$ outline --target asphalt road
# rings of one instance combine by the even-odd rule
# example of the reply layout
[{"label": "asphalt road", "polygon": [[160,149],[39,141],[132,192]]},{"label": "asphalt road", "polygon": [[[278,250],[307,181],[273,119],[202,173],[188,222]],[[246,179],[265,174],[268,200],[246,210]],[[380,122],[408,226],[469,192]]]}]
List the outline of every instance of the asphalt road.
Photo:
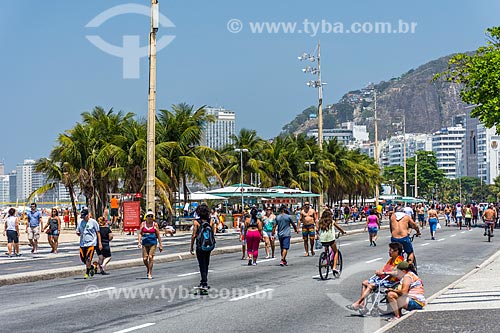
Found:
[{"label": "asphalt road", "polygon": [[[318,278],[317,257],[304,257],[301,244],[292,244],[288,267],[279,267],[279,260],[260,260],[257,266],[247,266],[238,253],[216,256],[211,259],[209,283],[212,287],[209,296],[196,296],[189,293],[199,281],[196,260],[186,260],[157,265],[153,271],[154,280],[147,280],[145,268],[130,268],[112,271],[110,276],[96,276],[90,280],[74,277],[1,287],[4,305],[0,315],[2,331],[23,332],[121,332],[190,332],[194,331],[245,332],[295,332],[300,331],[373,332],[385,324],[382,318],[360,317],[344,307],[358,297],[361,281],[369,276],[387,260],[388,231],[382,231],[377,247],[369,247],[365,234],[351,235],[340,239],[345,265],[341,278],[322,281]],[[424,282],[427,295],[431,295],[469,271],[499,249],[500,242],[486,243],[481,230],[459,231],[454,227],[440,230],[436,241],[431,241],[427,231],[414,244],[419,264],[419,272]]]}]

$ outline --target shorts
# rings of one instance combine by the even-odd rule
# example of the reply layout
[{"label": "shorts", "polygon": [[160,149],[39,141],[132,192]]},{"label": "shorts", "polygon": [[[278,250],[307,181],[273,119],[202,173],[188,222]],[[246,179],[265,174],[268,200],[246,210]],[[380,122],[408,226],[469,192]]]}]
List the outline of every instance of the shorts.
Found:
[{"label": "shorts", "polygon": [[397,238],[391,237],[391,242],[395,242],[399,243],[403,245],[404,252],[407,254],[413,253],[414,252],[411,240],[409,236],[407,236],[403,238]]},{"label": "shorts", "polygon": [[97,255],[101,255],[105,258],[111,257],[111,253],[110,248],[109,246],[103,246],[102,250],[99,250],[99,249],[97,246],[95,250],[96,250]]},{"label": "shorts", "polygon": [[118,216],[118,208],[111,208],[111,210],[110,215],[113,216]]},{"label": "shorts", "polygon": [[58,237],[60,233],[59,234],[59,230],[55,229],[56,230],[49,230],[47,234],[49,235],[47,236]]},{"label": "shorts", "polygon": [[332,246],[335,242],[335,240],[328,242],[321,242],[322,246],[325,247]]},{"label": "shorts", "polygon": [[94,254],[95,246],[91,246],[87,247],[80,247],[80,257],[81,261],[85,264],[87,260],[92,261],[93,255]]},{"label": "shorts", "polygon": [[418,221],[421,222],[425,222],[425,215],[423,214],[418,214]]},{"label": "shorts", "polygon": [[307,237],[315,239],[315,225],[313,224],[310,225],[302,226],[302,237],[305,239],[307,239]]},{"label": "shorts", "polygon": [[378,232],[378,227],[368,227],[368,232],[371,234],[377,234]]},{"label": "shorts", "polygon": [[423,308],[423,306],[418,302],[413,299],[409,298],[407,306],[407,310],[419,310]]},{"label": "shorts", "polygon": [[63,215],[63,222],[68,223],[69,223],[70,219],[70,216],[69,215],[65,215],[64,217]]},{"label": "shorts", "polygon": [[28,239],[30,240],[34,240],[32,239],[38,240],[40,237],[40,226],[34,227],[29,226],[28,229]]},{"label": "shorts", "polygon": [[280,237],[279,240],[280,244],[280,248],[283,249],[288,250],[290,247],[290,236],[286,237]]},{"label": "shorts", "polygon": [[388,288],[394,285],[394,283],[393,281],[389,281],[389,279],[382,280],[384,279],[379,277],[379,276],[376,275],[368,279],[368,283],[373,284],[377,286],[380,286]]},{"label": "shorts", "polygon": [[154,256],[157,246],[158,245],[142,245],[142,250],[143,258],[144,258],[148,256]]},{"label": "shorts", "polygon": [[263,237],[266,238],[266,237],[271,238],[272,236],[272,231],[263,231]]},{"label": "shorts", "polygon": [[13,230],[7,230],[7,239],[8,243],[15,243],[15,244],[19,243],[19,239],[17,231]]}]

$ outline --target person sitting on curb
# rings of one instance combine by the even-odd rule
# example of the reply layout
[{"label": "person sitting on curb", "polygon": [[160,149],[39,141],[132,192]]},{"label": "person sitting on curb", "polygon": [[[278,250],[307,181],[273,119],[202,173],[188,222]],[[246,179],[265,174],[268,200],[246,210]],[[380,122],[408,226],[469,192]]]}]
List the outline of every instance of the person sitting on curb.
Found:
[{"label": "person sitting on curb", "polygon": [[399,281],[396,270],[396,266],[400,263],[404,261],[404,259],[402,255],[403,247],[400,243],[393,242],[389,244],[389,255],[390,257],[386,264],[380,269],[376,271],[374,276],[362,282],[362,286],[360,298],[352,304],[346,306],[348,309],[356,311],[362,309],[364,306],[364,300],[377,285],[387,287],[394,285],[395,282]]},{"label": "person sitting on curb", "polygon": [[389,321],[394,321],[400,318],[400,308],[408,310],[421,310],[426,304],[426,300],[424,294],[424,287],[423,282],[414,272],[413,265],[405,261],[403,261],[397,265],[397,276],[401,282],[397,288],[389,288],[387,296],[390,305],[394,313],[394,317],[386,319]]}]

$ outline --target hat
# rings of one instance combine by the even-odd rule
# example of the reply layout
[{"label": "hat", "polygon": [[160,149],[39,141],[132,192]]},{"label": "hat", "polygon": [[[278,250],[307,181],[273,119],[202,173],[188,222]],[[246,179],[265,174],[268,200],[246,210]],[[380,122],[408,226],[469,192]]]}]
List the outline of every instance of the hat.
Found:
[{"label": "hat", "polygon": [[84,208],[82,209],[80,214],[82,218],[84,218],[89,215],[89,212],[87,208]]},{"label": "hat", "polygon": [[149,216],[152,216],[154,219],[154,213],[150,210],[149,209],[145,215],[145,218]]},{"label": "hat", "polygon": [[405,261],[400,262],[397,266],[397,269],[402,270],[408,270],[409,268],[409,263]]}]

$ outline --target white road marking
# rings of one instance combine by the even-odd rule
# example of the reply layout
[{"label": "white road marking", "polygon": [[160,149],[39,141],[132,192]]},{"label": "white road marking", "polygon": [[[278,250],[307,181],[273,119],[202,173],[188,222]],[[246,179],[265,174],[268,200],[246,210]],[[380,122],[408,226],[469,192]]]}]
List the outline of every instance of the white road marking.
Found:
[{"label": "white road marking", "polygon": [[[199,272],[190,272],[192,273],[187,273],[178,275],[178,277],[182,277],[194,275],[199,274]],[[208,270],[209,273],[213,273],[213,271],[212,270]]]},{"label": "white road marking", "polygon": [[462,233],[466,233],[466,231],[462,231],[461,233],[464,234]]},{"label": "white road marking", "polygon": [[379,258],[377,258],[364,262],[368,264],[369,263],[375,262],[376,261],[384,259],[381,257]]},{"label": "white road marking", "polygon": [[347,246],[353,244],[351,243],[342,243],[341,246]]},{"label": "white road marking", "polygon": [[448,236],[451,238],[456,236],[456,234],[454,234],[452,235]]},{"label": "white road marking", "polygon": [[316,275],[312,277],[313,279],[318,278],[320,278],[320,275]]},{"label": "white road marking", "polygon": [[439,242],[445,240],[444,238],[442,238],[440,239],[436,240]]},{"label": "white road marking", "polygon": [[430,244],[431,243],[423,243],[425,244],[421,244],[421,246],[426,246]]},{"label": "white road marking", "polygon": [[244,299],[260,294],[272,291],[274,289],[270,288],[267,288],[269,289],[266,289],[256,292],[241,296],[228,300],[231,301],[237,301],[243,299]]},{"label": "white road marking", "polygon": [[34,267],[32,266],[15,266],[17,267],[5,268],[5,270],[11,270],[24,269]]},{"label": "white road marking", "polygon": [[115,333],[125,333],[134,331],[140,329],[148,327],[157,324],[155,323],[148,323],[144,324],[137,326],[122,330],[114,332]]},{"label": "white road marking", "polygon": [[278,258],[268,258],[270,259],[266,259],[258,260],[259,263],[270,261],[276,260]]},{"label": "white road marking", "polygon": [[94,289],[83,292],[72,294],[57,297],[58,299],[62,299],[79,296],[92,294],[96,293],[100,293],[102,291],[117,289],[114,287],[107,287],[109,288],[98,289]]}]

